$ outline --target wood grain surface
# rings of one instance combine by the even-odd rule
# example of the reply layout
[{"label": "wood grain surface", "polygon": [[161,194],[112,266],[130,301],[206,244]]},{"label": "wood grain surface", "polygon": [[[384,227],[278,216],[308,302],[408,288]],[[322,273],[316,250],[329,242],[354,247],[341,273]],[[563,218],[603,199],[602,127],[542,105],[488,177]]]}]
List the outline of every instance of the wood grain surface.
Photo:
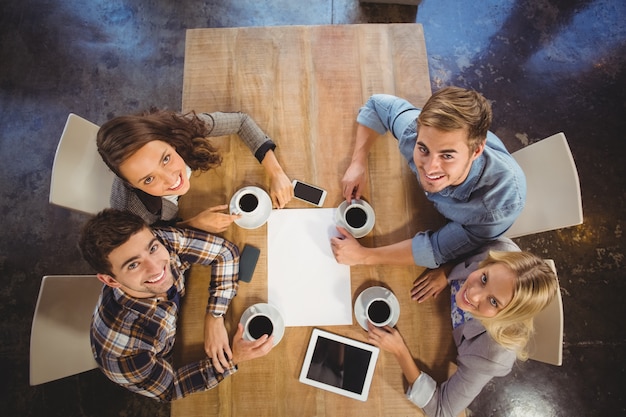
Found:
[{"label": "wood grain surface", "polygon": [[[420,107],[431,94],[423,31],[420,24],[370,24],[364,25],[304,26],[210,29],[187,30],[182,111],[242,111],[249,114],[277,144],[276,154],[288,176],[321,186],[329,192],[324,207],[336,207],[342,202],[340,181],[350,161],[356,129],[355,119],[359,109],[372,93],[398,94]],[[394,357],[381,352],[367,403],[358,401],[298,383],[298,378],[312,327],[288,327],[282,340],[268,356],[241,364],[238,372],[211,391],[194,394],[172,404],[172,416],[270,416],[274,417],[397,416],[421,415],[421,411],[405,398],[406,383]],[[421,367],[439,381],[447,378],[455,352],[451,336],[449,294],[443,293],[436,299],[419,305],[408,298],[412,282],[424,271],[421,267],[359,266],[351,268],[353,301],[369,285],[385,285],[395,293],[402,305],[398,327]],[[377,213],[374,231],[360,241],[366,246],[390,244],[411,237],[418,231],[440,226],[443,221],[427,201],[397,149],[395,139],[388,134],[379,139],[372,149],[369,160],[369,183],[364,195]],[[235,135],[214,140],[225,156],[222,166],[212,171],[193,176],[191,191],[180,200],[181,215],[186,218],[208,207],[228,203],[236,190],[246,185],[257,185],[269,191],[269,182],[261,166]],[[176,360],[181,364],[203,357],[203,322],[210,271],[206,268],[193,266],[187,285],[176,344]],[[242,247],[246,242],[262,249],[252,283],[242,283],[226,317],[231,336],[243,311],[252,304],[267,301],[267,225],[248,231],[233,224],[223,236]],[[366,342],[366,334],[355,321],[352,326],[329,326],[325,330]],[[313,207],[297,200],[292,200],[285,209]],[[319,300],[320,308],[324,308],[324,300]]]}]

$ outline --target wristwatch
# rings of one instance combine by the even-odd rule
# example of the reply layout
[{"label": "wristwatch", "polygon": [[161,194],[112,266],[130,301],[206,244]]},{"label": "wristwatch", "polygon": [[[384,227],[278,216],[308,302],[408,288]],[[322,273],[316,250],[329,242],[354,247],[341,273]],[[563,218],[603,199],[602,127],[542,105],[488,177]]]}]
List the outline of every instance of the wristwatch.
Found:
[{"label": "wristwatch", "polygon": [[224,313],[218,313],[212,312],[211,315],[215,318],[222,318],[224,315]]}]

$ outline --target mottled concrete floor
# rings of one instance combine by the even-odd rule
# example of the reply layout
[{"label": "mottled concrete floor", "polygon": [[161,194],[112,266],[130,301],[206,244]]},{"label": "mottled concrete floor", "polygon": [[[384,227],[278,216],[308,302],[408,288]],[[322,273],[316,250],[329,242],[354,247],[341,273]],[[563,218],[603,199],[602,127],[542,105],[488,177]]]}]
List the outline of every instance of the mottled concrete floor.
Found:
[{"label": "mottled concrete floor", "polygon": [[471,406],[477,416],[626,416],[624,393],[626,337],[619,322],[625,311],[624,241],[626,162],[623,143],[626,130],[626,3],[622,0],[485,0],[479,1],[423,0],[419,6],[361,5],[355,0],[266,1],[66,0],[2,0],[0,7],[0,204],[4,216],[0,244],[1,300],[0,307],[0,373],[5,381],[0,392],[0,413],[5,416],[169,416],[169,407],[128,393],[107,381],[97,370],[35,387],[28,386],[28,358],[30,327],[41,276],[48,274],[91,273],[75,247],[78,230],[86,217],[48,204],[49,183],[54,152],[68,113],[74,112],[100,125],[112,117],[153,106],[180,109],[186,28],[216,27],[399,22],[418,22],[424,25],[433,90],[451,84],[477,89],[493,101],[495,117],[492,128],[512,151],[562,130],[567,135],[580,176],[586,222],[581,226],[516,239],[522,248],[555,259],[561,281],[565,315],[565,348],[562,368],[529,361],[519,366],[509,376],[492,381]]}]

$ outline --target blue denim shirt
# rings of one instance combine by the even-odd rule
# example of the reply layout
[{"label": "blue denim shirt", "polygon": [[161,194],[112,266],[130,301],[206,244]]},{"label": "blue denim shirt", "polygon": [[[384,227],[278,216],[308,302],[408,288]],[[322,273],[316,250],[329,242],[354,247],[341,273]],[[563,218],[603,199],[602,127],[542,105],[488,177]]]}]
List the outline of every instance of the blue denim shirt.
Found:
[{"label": "blue denim shirt", "polygon": [[[467,179],[459,186],[450,186],[437,193],[424,193],[438,211],[448,220],[447,224],[437,231],[426,231],[417,233],[412,241],[412,251],[414,260],[417,265],[433,268],[464,255],[503,235],[511,226],[523,209],[526,196],[526,181],[522,170],[494,133],[488,132],[484,152],[473,161]],[[413,155],[418,133],[417,118],[421,111],[406,100],[390,95],[378,94],[372,96],[360,110],[357,119],[358,123],[370,128],[382,135],[390,131],[397,140],[400,151],[419,180]]]}]

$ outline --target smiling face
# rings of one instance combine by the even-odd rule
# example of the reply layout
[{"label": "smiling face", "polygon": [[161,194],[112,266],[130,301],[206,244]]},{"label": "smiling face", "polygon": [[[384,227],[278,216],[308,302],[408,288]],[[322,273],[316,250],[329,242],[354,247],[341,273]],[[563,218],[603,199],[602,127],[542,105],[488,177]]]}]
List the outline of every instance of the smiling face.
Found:
[{"label": "smiling face", "polygon": [[461,309],[468,312],[477,317],[489,318],[493,317],[510,303],[513,297],[517,278],[516,275],[509,267],[502,263],[494,263],[482,268],[478,269],[469,275],[466,281],[456,294],[455,299],[457,306]]},{"label": "smiling face", "polygon": [[413,153],[413,157],[417,168],[421,185],[424,190],[431,193],[439,192],[449,186],[455,186],[461,184],[467,177],[473,161],[483,152],[484,142],[474,151],[470,150],[468,143],[468,134],[466,129],[459,129],[447,131],[428,126],[421,126]]},{"label": "smiling face", "polygon": [[98,274],[98,278],[107,285],[115,288],[119,288],[132,297],[145,298],[163,296],[174,283],[174,281],[169,264],[169,253],[147,226],[133,235],[126,242],[109,253],[108,259],[111,264],[113,276],[104,274]]},{"label": "smiling face", "polygon": [[163,141],[155,140],[147,143],[120,164],[119,171],[130,185],[154,196],[184,195],[190,187],[183,158],[176,152],[175,148]]}]

